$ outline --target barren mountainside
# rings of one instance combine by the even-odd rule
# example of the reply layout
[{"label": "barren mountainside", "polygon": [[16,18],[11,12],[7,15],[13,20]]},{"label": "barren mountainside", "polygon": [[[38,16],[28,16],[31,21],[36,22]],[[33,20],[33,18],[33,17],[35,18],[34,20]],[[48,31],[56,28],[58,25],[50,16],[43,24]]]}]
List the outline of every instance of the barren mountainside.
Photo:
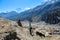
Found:
[{"label": "barren mountainside", "polygon": [[[60,35],[53,35],[47,36],[46,34],[46,37],[42,37],[41,39],[41,37],[37,35],[31,36],[29,31],[29,27],[27,26],[29,24],[28,23],[28,22],[27,22],[23,22],[22,25],[25,25],[24,27],[17,26],[19,25],[14,21],[9,20],[2,18],[0,18],[0,40],[4,40],[4,38],[8,36],[10,33],[11,31],[12,33],[16,32],[18,34],[16,36],[21,40],[49,40],[47,39],[52,40],[59,40],[60,39]],[[32,23],[33,28],[34,26],[38,26],[39,27],[34,29],[39,29],[38,30],[38,31],[45,32],[51,32],[49,31],[53,30],[53,28],[49,28],[53,26],[56,27],[58,28],[60,26],[57,27],[57,25],[46,25],[44,22],[40,23],[42,22],[38,23]],[[39,30],[41,29],[42,29],[44,30]],[[26,23],[27,24],[26,26]],[[36,30],[34,30],[34,31],[35,31]],[[14,35],[13,34],[13,36],[14,36]],[[16,38],[16,37],[15,36],[15,38]],[[8,38],[8,40],[9,40],[9,39]],[[23,23],[24,23],[24,24],[23,24]],[[49,27],[48,27],[48,26],[49,26]]]}]

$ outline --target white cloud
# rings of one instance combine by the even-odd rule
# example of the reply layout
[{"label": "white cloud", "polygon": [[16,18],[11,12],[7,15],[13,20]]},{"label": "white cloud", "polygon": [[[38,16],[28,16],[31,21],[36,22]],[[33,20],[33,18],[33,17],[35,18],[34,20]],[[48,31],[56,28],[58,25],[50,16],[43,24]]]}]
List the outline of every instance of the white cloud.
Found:
[{"label": "white cloud", "polygon": [[20,12],[21,12],[31,9],[28,7],[24,8],[17,8],[15,11],[19,13]]},{"label": "white cloud", "polygon": [[23,10],[28,10],[31,9],[27,7]]},{"label": "white cloud", "polygon": [[23,9],[20,11],[25,11],[30,9],[31,8],[27,7]]}]

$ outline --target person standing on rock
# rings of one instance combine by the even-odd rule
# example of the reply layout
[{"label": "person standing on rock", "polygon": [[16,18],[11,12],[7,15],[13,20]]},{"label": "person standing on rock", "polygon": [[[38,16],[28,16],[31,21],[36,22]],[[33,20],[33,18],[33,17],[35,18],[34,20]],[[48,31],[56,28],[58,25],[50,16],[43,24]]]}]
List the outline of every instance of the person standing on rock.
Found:
[{"label": "person standing on rock", "polygon": [[18,22],[17,22],[20,27],[23,27],[21,23],[21,20],[19,18]]},{"label": "person standing on rock", "polygon": [[29,27],[30,35],[34,36],[32,34],[32,26],[30,20],[29,22]]}]

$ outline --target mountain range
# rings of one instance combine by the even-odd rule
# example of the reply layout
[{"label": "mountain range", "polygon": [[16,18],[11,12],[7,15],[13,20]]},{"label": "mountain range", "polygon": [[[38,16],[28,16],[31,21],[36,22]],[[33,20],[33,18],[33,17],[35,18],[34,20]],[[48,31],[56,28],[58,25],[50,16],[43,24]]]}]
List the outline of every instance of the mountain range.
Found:
[{"label": "mountain range", "polygon": [[[12,11],[12,12],[8,12],[8,13],[0,13],[0,16],[11,20],[18,21],[20,19],[20,20],[28,20],[28,21],[39,22],[39,21],[45,21],[46,23],[49,23],[52,22],[53,24],[55,24],[55,22],[53,22],[48,17],[50,15],[50,17],[56,16],[56,18],[51,19],[54,21],[55,20],[57,21],[58,20],[57,24],[59,22],[60,19],[56,19],[57,17],[60,17],[60,15],[58,11],[60,10],[60,2],[49,3],[49,2],[47,2],[41,5],[38,5],[38,6],[32,9],[29,10],[26,10],[26,11],[20,13],[17,13],[18,12]],[[48,20],[50,20],[50,22]],[[46,22],[46,21],[48,21],[48,22]],[[52,15],[54,15],[52,16]],[[48,19],[48,20],[47,20]]]}]

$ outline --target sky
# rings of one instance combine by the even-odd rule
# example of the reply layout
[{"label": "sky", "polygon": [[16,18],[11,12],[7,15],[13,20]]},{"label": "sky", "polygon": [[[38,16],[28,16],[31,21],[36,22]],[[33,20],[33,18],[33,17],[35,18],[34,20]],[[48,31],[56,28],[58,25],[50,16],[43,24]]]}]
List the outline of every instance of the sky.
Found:
[{"label": "sky", "polygon": [[30,9],[42,4],[46,1],[48,0],[0,0],[0,12],[4,12],[17,11],[17,12],[20,11],[18,12]]}]

